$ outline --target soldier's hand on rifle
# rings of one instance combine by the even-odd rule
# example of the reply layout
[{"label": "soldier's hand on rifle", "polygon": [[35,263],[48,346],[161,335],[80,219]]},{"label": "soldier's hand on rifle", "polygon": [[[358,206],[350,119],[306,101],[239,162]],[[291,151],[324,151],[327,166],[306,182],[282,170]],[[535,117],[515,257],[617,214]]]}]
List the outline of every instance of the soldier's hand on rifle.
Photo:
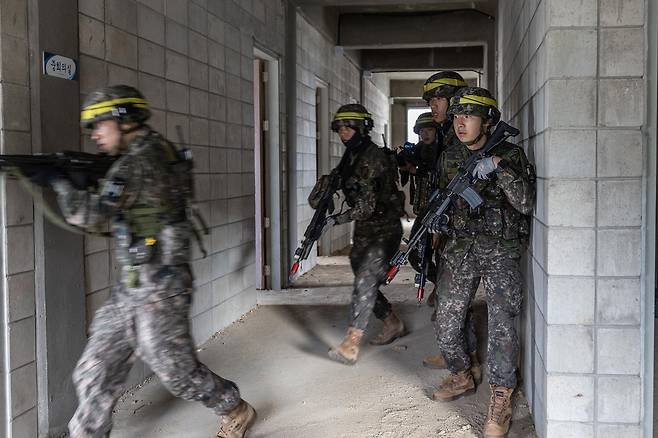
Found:
[{"label": "soldier's hand on rifle", "polygon": [[330,218],[333,222],[332,225],[339,225],[347,223],[351,221],[350,217],[349,216],[351,210],[348,210],[344,212],[339,214],[328,216],[327,221],[328,223]]},{"label": "soldier's hand on rifle", "polygon": [[487,180],[492,172],[494,172],[498,165],[498,164],[502,159],[496,156],[492,156],[490,157],[486,157],[478,161],[473,171],[473,176],[479,179],[483,180]]},{"label": "soldier's hand on rifle", "polygon": [[440,233],[447,234],[449,230],[448,231],[448,226],[449,218],[446,214],[442,214],[434,217],[427,225],[428,231],[431,233],[436,234]]}]

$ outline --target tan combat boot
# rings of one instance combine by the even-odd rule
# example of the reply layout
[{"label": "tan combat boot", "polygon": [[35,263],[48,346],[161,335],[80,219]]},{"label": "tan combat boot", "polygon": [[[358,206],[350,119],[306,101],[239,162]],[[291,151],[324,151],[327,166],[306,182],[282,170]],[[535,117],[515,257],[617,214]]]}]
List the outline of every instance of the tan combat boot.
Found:
[{"label": "tan combat boot", "polygon": [[391,311],[389,315],[383,320],[384,325],[380,333],[368,342],[372,345],[385,345],[391,343],[397,338],[405,336],[407,332],[405,325],[395,313]]},{"label": "tan combat boot", "polygon": [[511,398],[514,388],[509,388],[491,385],[491,397],[483,432],[485,438],[497,438],[506,436],[509,430],[512,413]]},{"label": "tan combat boot", "polygon": [[423,364],[426,368],[435,369],[445,369],[447,366],[445,360],[441,354],[433,356],[429,356],[423,359]]},{"label": "tan combat boot", "polygon": [[216,434],[216,438],[243,438],[248,428],[252,425],[256,418],[256,412],[253,407],[243,400],[241,400],[239,404],[231,411],[221,417],[220,428],[219,432]]},{"label": "tan combat boot", "polygon": [[476,384],[480,384],[482,380],[482,371],[481,364],[478,359],[477,352],[473,352],[469,354],[471,361],[471,367],[470,371]]},{"label": "tan combat boot", "polygon": [[441,401],[450,401],[455,400],[463,396],[469,395],[475,392],[475,384],[469,369],[458,373],[452,373],[441,381],[438,390],[433,393],[433,399]]},{"label": "tan combat boot", "polygon": [[358,356],[360,343],[364,333],[364,331],[353,327],[349,327],[345,336],[341,344],[329,350],[328,354],[331,359],[348,365],[353,365],[356,361]]}]

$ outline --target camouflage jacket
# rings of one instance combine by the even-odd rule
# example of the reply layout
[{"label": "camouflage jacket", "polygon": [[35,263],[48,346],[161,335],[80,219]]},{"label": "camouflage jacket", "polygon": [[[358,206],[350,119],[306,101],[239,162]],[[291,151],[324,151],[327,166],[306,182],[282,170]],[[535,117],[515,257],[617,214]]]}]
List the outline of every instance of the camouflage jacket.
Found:
[{"label": "camouflage jacket", "polygon": [[[503,159],[494,173],[486,180],[477,180],[474,187],[484,200],[484,204],[476,210],[471,210],[469,205],[459,197],[449,211],[451,240],[447,245],[444,254],[458,256],[465,255],[473,242],[485,243],[490,242],[501,242],[509,248],[520,248],[529,233],[529,219],[527,215],[532,213],[535,200],[535,186],[528,173],[529,165],[523,149],[506,141],[494,149],[493,154]],[[439,161],[439,187],[443,189],[458,172],[460,164],[470,157],[472,153],[465,145],[458,143],[448,148],[441,155]]]},{"label": "camouflage jacket", "polygon": [[109,220],[116,243],[116,257],[121,266],[132,266],[145,264],[164,265],[176,265],[188,263],[190,258],[190,237],[193,229],[186,212],[191,191],[191,161],[187,172],[175,171],[174,163],[181,163],[176,148],[159,134],[147,127],[138,130],[138,135],[112,166],[96,191],[76,190],[67,179],[58,179],[52,183],[57,194],[60,207],[67,221],[74,225],[87,228],[101,225]]},{"label": "camouflage jacket", "polygon": [[437,187],[439,169],[438,164],[438,160],[442,152],[448,147],[455,144],[456,137],[452,128],[452,124],[448,121],[442,124],[437,134],[437,141],[429,146],[419,142],[416,146],[420,164],[415,177],[415,189],[412,198],[413,211],[418,217],[423,215],[427,212],[429,198]]},{"label": "camouflage jacket", "polygon": [[351,207],[349,218],[357,222],[388,221],[398,221],[404,213],[404,193],[398,190],[397,184],[398,178],[397,166],[394,154],[387,151],[366,138],[358,151],[347,151],[348,156],[341,172],[341,189],[345,196],[347,204]]}]

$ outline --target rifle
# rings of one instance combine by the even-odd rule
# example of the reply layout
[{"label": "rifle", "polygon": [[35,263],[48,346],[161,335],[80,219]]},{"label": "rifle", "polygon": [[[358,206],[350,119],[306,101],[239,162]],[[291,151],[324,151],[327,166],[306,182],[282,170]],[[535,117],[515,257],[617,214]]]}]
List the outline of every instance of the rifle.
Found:
[{"label": "rifle", "polygon": [[116,161],[116,157],[106,155],[72,151],[65,151],[49,154],[21,155],[0,155],[0,172],[6,172],[29,179],[44,173],[56,171],[68,179],[78,189],[85,189],[97,186],[100,179],[103,178],[112,165]]},{"label": "rifle", "polygon": [[314,244],[322,235],[325,230],[334,223],[328,219],[327,213],[332,214],[334,210],[334,203],[333,196],[339,188],[340,184],[340,171],[348,153],[346,150],[338,166],[329,173],[327,188],[322,194],[319,200],[314,214],[304,233],[304,238],[299,246],[295,251],[293,259],[294,260],[288,277],[292,279],[298,271],[302,261],[307,259]]},{"label": "rifle", "polygon": [[415,276],[414,285],[417,289],[417,300],[420,305],[424,297],[425,287],[427,281],[428,267],[431,260],[431,254],[428,258],[427,249],[429,244],[431,248],[432,236],[428,232],[425,239],[421,239],[417,245],[418,249],[417,249],[420,254],[420,271]]},{"label": "rifle", "polygon": [[390,261],[391,266],[386,277],[386,284],[390,283],[395,277],[402,266],[408,262],[409,252],[427,238],[429,226],[433,224],[447,225],[449,218],[445,212],[459,197],[463,198],[472,209],[478,208],[484,201],[473,187],[476,179],[472,173],[479,160],[486,157],[495,147],[511,136],[517,136],[519,130],[501,121],[481,149],[472,155],[461,165],[457,174],[443,190],[438,189],[433,192],[430,198],[428,211],[423,218],[420,227],[407,241],[407,251],[398,250]]}]

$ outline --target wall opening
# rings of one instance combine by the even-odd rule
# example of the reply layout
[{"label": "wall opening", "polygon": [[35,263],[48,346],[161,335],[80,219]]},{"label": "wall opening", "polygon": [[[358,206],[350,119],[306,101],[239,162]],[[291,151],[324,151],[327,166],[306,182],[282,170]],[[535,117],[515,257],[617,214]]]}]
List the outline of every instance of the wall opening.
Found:
[{"label": "wall opening", "polygon": [[258,49],[254,49],[254,136],[255,198],[256,270],[256,289],[281,289],[281,210],[280,157],[279,62],[276,58]]}]

